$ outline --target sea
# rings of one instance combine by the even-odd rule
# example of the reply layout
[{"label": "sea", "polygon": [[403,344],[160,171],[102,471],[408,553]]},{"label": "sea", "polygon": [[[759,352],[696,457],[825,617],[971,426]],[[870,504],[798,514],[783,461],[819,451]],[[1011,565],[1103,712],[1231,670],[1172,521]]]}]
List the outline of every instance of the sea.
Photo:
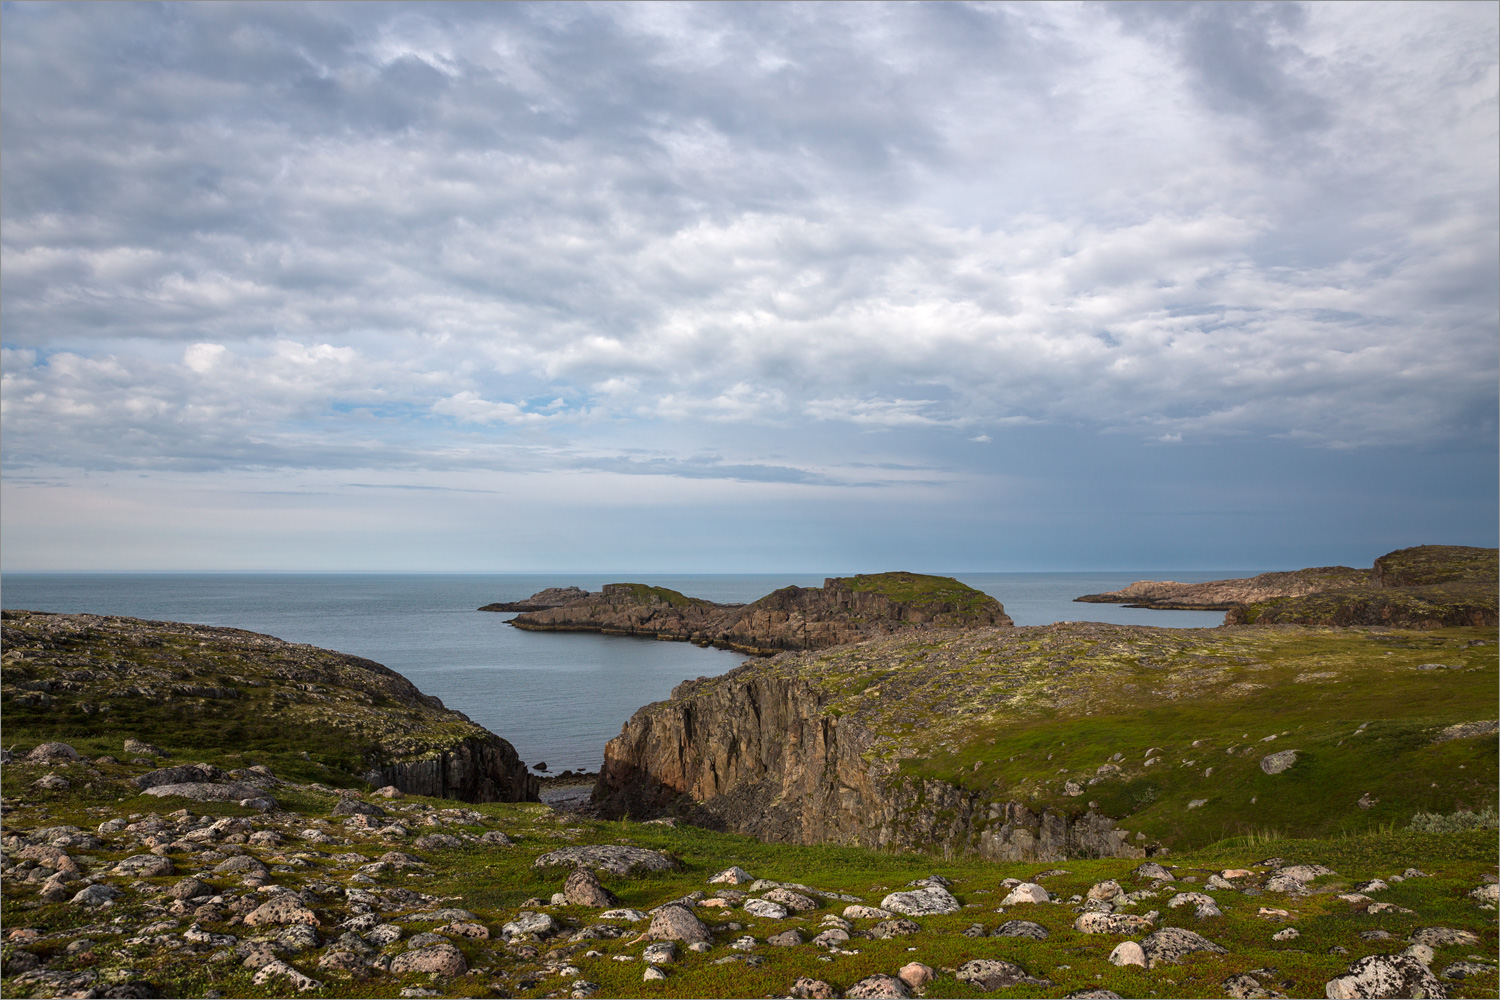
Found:
[{"label": "sea", "polygon": [[[821,587],[822,575],[511,574],[15,573],[0,576],[0,606],[9,609],[104,614],[240,628],[366,657],[399,671],[425,692],[511,742],[525,761],[550,772],[597,770],[606,744],[639,707],[665,698],[681,680],[725,673],[744,660],[741,654],[683,643],[582,633],[529,632],[507,625],[513,614],[477,611],[484,604],[521,600],[546,587],[574,585],[594,592],[608,582],[645,582],[716,602],[749,602],[786,585]],[[1073,602],[1078,595],[1116,590],[1140,578],[1192,582],[1252,576],[1255,570],[1178,571],[1076,573],[947,573],[998,599],[1017,625],[1041,625],[1061,621],[1095,621],[1180,628],[1214,627],[1222,622],[1223,612],[1159,611]]]}]

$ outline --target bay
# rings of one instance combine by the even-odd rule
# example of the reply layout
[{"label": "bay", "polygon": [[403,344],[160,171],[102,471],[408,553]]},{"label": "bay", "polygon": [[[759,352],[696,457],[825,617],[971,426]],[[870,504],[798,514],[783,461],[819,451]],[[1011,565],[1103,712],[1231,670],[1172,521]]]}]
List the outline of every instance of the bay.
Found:
[{"label": "bay", "polygon": [[[642,704],[664,699],[681,680],[724,673],[745,659],[739,654],[681,643],[580,633],[535,633],[509,627],[510,614],[477,612],[480,605],[522,599],[545,587],[574,585],[589,590],[623,580],[645,582],[717,602],[749,602],[785,585],[821,587],[824,576],[801,574],[678,575],[656,574],[426,574],[6,573],[0,581],[0,606],[17,609],[118,615],[240,628],[366,657],[399,671],[424,691],[510,741],[526,762],[546,764],[551,771],[598,768],[604,745]],[[1145,577],[1190,582],[1254,575],[1252,570],[1070,573],[955,573],[956,578],[999,599],[1018,626],[1080,620],[1176,627],[1214,627],[1223,620],[1220,612],[1157,611],[1072,602],[1077,595],[1114,590]]]}]

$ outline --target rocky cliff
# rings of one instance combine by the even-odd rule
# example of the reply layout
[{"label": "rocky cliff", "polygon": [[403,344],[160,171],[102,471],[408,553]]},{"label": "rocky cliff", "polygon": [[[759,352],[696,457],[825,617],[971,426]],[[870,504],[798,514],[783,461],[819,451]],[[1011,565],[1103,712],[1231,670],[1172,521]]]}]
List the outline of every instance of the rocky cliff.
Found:
[{"label": "rocky cliff", "polygon": [[1267,827],[1315,835],[1367,820],[1371,809],[1433,809],[1427,802],[1488,802],[1495,769],[1455,770],[1427,749],[1494,700],[1493,628],[1414,632],[1284,626],[1190,630],[1068,623],[1044,627],[972,629],[897,635],[850,645],[750,660],[725,675],[683,683],[664,701],[641,708],[607,747],[592,801],[606,817],[664,815],[782,843],[828,843],[973,854],[999,860],[1055,860],[1069,856],[1128,856],[1197,845]]},{"label": "rocky cliff", "polygon": [[1228,610],[1226,624],[1302,624],[1341,626],[1366,625],[1427,629],[1454,626],[1494,626],[1500,618],[1500,585],[1496,585],[1500,564],[1500,550],[1474,547],[1429,545],[1397,550],[1378,558],[1363,585],[1351,585],[1314,592],[1261,598]]},{"label": "rocky cliff", "polygon": [[1367,584],[1371,578],[1371,571],[1335,566],[1260,574],[1254,577],[1195,583],[1181,583],[1173,581],[1138,581],[1121,590],[1077,597],[1074,601],[1092,603],[1116,603],[1142,608],[1188,610],[1227,610],[1236,606],[1270,599],[1299,596]]},{"label": "rocky cliff", "polygon": [[477,801],[536,801],[538,785],[509,743],[425,694],[396,672],[369,660],[242,630],[109,616],[69,615],[4,610],[1,686],[7,736],[61,741],[129,737],[156,744],[218,747],[267,759],[286,752],[288,731],[298,733],[298,745],[317,751],[306,755],[307,769],[331,783],[357,783],[361,778],[408,792]]},{"label": "rocky cliff", "polygon": [[1008,626],[1012,623],[999,602],[952,579],[900,572],[827,579],[822,588],[785,587],[748,605],[719,604],[689,597],[668,589],[640,584],[608,584],[600,594],[549,609],[517,616],[511,623],[519,628],[537,630],[588,631],[696,642],[765,656],[784,650],[814,650],[906,631],[923,629]]},{"label": "rocky cliff", "polygon": [[547,588],[522,601],[492,603],[481,607],[477,610],[492,612],[525,612],[546,610],[591,597],[595,595],[576,586]]}]

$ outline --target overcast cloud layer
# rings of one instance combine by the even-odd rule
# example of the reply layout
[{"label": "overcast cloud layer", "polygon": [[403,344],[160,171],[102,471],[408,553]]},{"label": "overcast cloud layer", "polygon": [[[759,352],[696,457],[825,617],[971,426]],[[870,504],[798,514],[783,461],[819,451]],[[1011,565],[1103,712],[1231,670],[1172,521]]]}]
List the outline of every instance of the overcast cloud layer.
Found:
[{"label": "overcast cloud layer", "polygon": [[[1495,4],[953,5],[6,4],[0,28],[4,510],[7,567],[517,568],[636,566],[732,570],[909,557],[957,569],[1101,566],[1181,548],[1178,564],[1245,565],[1266,549],[1210,543],[1239,529],[1283,537],[1287,557],[1438,540],[1494,544],[1500,198]],[[1124,503],[1131,511],[1217,518],[1201,533],[1132,522],[1017,549],[974,542],[974,532],[1068,534],[1067,510],[1094,524]],[[689,535],[664,548],[626,541],[654,519]],[[498,512],[527,528],[477,545],[474,527]],[[255,497],[321,497],[289,510]],[[722,543],[760,516],[764,535]]]}]

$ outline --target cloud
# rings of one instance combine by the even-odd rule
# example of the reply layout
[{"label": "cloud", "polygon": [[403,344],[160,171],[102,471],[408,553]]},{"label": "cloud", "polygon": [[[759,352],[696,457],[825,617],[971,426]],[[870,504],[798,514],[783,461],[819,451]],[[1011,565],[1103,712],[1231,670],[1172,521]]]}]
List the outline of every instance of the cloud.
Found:
[{"label": "cloud", "polygon": [[[1154,440],[1274,440],[1339,449],[1494,438],[1497,370],[1496,15],[1492,6],[1229,5],[1058,7],[391,6],[39,7],[9,8],[0,61],[3,218],[6,467],[165,468],[422,466],[494,458],[566,469],[580,454],[624,455],[644,437],[674,453],[619,469],[821,482],[817,439],[839,427],[892,440],[895,432],[1002,442],[1010,427],[1055,424]],[[738,451],[715,464],[694,458],[739,427]]]}]

